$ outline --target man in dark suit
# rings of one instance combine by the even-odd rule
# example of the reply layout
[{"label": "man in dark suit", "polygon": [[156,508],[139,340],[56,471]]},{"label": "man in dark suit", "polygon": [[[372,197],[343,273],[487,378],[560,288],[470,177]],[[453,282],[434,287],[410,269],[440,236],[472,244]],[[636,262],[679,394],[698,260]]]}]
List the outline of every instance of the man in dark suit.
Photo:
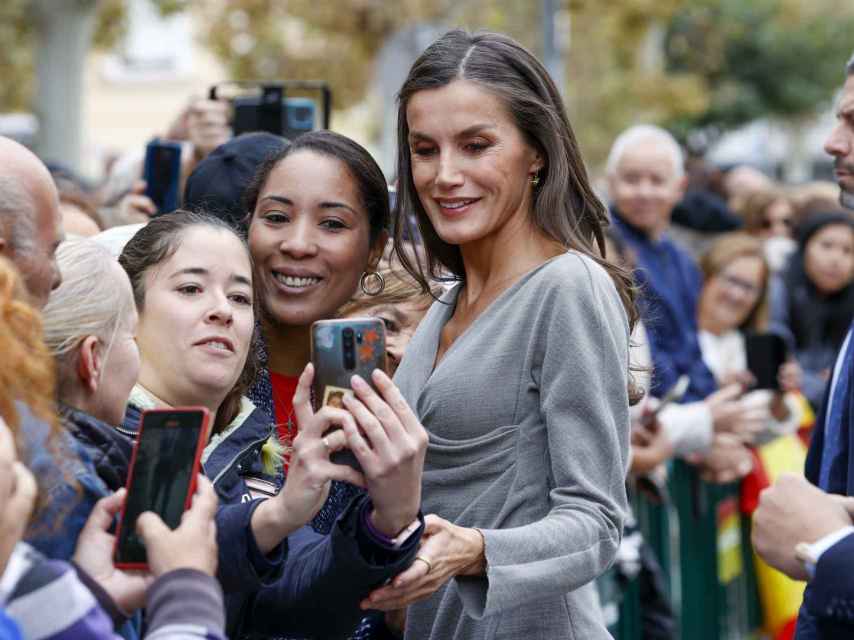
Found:
[{"label": "man in dark suit", "polygon": [[[854,329],[850,331],[841,349],[825,394],[824,405],[812,439],[806,465],[806,479],[793,475],[782,476],[775,485],[762,493],[759,507],[754,516],[753,541],[758,554],[770,564],[793,578],[809,580],[798,619],[797,640],[822,640],[854,637],[854,518],[854,492]],[[837,125],[825,144],[825,150],[835,158],[835,174],[841,190],[840,201],[844,206],[854,209],[854,56],[846,67],[847,76],[837,108]]]}]

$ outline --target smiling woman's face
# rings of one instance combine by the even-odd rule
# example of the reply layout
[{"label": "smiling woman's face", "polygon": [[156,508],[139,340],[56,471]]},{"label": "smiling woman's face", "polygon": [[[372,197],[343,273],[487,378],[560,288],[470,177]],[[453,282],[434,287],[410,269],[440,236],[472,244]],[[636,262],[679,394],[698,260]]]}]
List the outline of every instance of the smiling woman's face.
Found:
[{"label": "smiling woman's face", "polygon": [[300,327],[332,316],[355,292],[360,278],[371,260],[369,215],[361,200],[356,182],[344,163],[337,159],[308,150],[299,150],[285,157],[271,172],[259,195],[249,231],[249,242],[264,307],[275,323]]},{"label": "smiling woman's face", "polygon": [[254,328],[251,264],[245,247],[232,232],[200,225],[184,230],[178,248],[172,256],[145,274],[145,300],[139,315],[137,337],[142,359],[140,382],[146,389],[173,406],[199,404],[210,407],[213,399],[217,404],[235,386],[245,364]]}]

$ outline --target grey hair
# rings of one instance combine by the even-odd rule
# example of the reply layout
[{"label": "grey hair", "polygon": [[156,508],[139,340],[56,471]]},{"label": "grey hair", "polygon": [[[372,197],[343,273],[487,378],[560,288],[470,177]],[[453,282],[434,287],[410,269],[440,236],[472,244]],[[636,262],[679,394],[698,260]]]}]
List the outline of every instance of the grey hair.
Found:
[{"label": "grey hair", "polygon": [[35,236],[36,232],[32,198],[17,179],[13,177],[0,175],[0,231],[9,242],[11,250],[18,253],[30,251],[35,245]]},{"label": "grey hair", "polygon": [[846,67],[846,71],[848,76],[854,75],[854,54],[852,54],[852,56],[847,63]]},{"label": "grey hair", "polygon": [[615,140],[608,155],[606,166],[606,175],[611,176],[616,174],[619,163],[626,151],[642,141],[653,140],[667,150],[673,161],[675,177],[680,178],[684,176],[684,157],[681,147],[673,136],[663,128],[654,125],[640,124],[631,127],[622,132]]},{"label": "grey hair", "polygon": [[105,358],[111,349],[118,330],[135,306],[128,278],[108,249],[89,239],[64,241],[57,250],[56,257],[62,277],[62,283],[51,295],[42,313],[44,340],[57,362],[57,387],[61,398],[72,382],[71,372],[76,365],[79,343],[88,336],[97,336],[105,345]]}]

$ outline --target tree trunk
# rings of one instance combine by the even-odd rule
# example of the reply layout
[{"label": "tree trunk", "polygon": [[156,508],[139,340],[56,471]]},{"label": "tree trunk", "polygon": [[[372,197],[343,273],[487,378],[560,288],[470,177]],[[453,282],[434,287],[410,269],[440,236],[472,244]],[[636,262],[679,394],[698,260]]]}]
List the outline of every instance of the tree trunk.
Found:
[{"label": "tree trunk", "polygon": [[34,107],[39,123],[36,150],[42,159],[60,163],[74,170],[78,170],[80,163],[82,131],[82,93],[84,64],[90,47],[96,19],[97,0],[30,0],[36,31],[37,84]]}]

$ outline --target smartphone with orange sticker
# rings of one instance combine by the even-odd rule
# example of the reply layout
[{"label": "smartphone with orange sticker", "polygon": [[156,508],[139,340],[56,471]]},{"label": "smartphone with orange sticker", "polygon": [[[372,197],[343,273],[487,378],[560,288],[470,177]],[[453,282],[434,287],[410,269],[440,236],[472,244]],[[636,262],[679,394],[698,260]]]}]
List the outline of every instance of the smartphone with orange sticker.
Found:
[{"label": "smartphone with orange sticker", "polygon": [[[311,325],[311,357],[315,371],[312,393],[315,412],[325,405],[344,409],[343,399],[345,395],[352,394],[350,382],[353,375],[358,375],[373,387],[372,373],[376,368],[387,372],[387,364],[384,323],[379,319],[367,317],[317,321]],[[354,456],[348,449],[333,454],[331,458],[333,462],[360,468]]]}]

